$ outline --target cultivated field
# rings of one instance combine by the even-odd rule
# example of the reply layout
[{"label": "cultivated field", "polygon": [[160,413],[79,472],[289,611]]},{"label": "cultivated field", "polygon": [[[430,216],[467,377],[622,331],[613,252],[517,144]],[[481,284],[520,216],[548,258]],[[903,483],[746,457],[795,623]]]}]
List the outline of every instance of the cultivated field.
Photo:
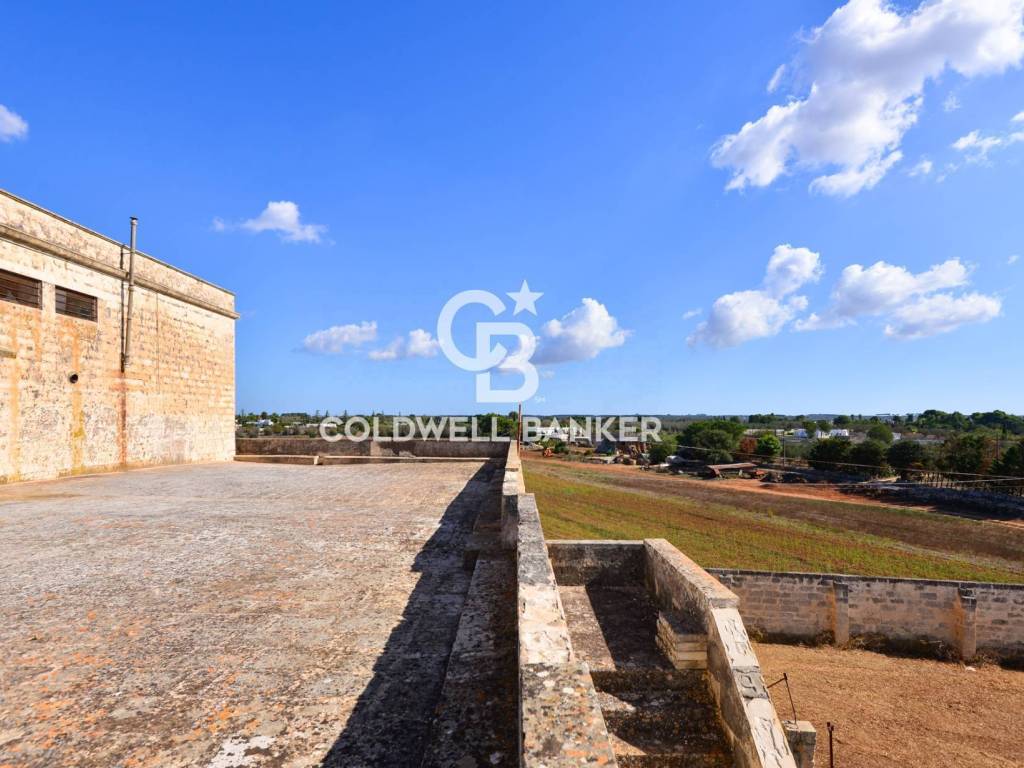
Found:
[{"label": "cultivated field", "polygon": [[553,539],[622,539],[665,538],[703,566],[1005,582],[1024,582],[1024,528],[956,517],[922,509],[826,498],[805,498],[790,492],[777,492],[754,481],[729,482],[709,481],[644,472],[634,467],[592,465],[540,458],[527,452],[524,465],[527,491],[536,494],[546,537]]}]

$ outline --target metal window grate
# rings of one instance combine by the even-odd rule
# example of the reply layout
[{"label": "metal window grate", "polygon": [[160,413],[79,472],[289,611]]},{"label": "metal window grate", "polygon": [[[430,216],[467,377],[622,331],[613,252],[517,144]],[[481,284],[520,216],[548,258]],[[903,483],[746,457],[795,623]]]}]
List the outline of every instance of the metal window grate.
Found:
[{"label": "metal window grate", "polygon": [[57,286],[55,290],[55,309],[57,313],[92,321],[97,321],[97,298]]},{"label": "metal window grate", "polygon": [[41,282],[30,278],[6,271],[0,269],[0,299],[36,308],[41,308]]}]

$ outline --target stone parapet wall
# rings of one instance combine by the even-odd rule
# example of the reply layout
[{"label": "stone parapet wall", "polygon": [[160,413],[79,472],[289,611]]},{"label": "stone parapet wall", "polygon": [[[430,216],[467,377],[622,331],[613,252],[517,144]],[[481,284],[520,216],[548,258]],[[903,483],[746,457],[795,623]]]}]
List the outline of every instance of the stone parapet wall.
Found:
[{"label": "stone parapet wall", "polygon": [[643,541],[614,540],[558,540],[548,542],[549,555],[557,582],[563,586],[614,586],[633,585],[644,582],[645,566],[645,553]]},{"label": "stone parapet wall", "polygon": [[815,639],[828,636],[841,645],[858,636],[877,636],[888,640],[939,642],[957,650],[963,658],[972,658],[978,650],[1013,656],[1024,654],[1024,585],[803,573],[767,572],[725,569],[708,569],[740,597],[742,614],[750,626],[767,635],[797,639]]},{"label": "stone parapet wall", "polygon": [[[119,468],[176,463],[230,460],[234,453],[235,360],[234,298],[230,293],[146,256],[138,256],[131,338],[131,358],[126,371],[120,370],[128,291],[120,244],[0,191],[0,268],[41,283],[40,308],[0,299],[0,482],[43,479]],[[96,320],[73,317],[55,312],[57,286],[96,298]]]},{"label": "stone parapet wall", "polygon": [[416,440],[373,439],[360,441],[347,440],[329,441],[321,438],[289,437],[235,438],[236,450],[239,455],[288,455],[389,457],[410,456],[426,458],[459,458],[504,459],[510,443],[497,441]]},{"label": "stone parapet wall", "polygon": [[740,768],[796,768],[796,761],[788,741],[787,734],[769,696],[758,661],[738,609],[739,597],[664,539],[644,540],[647,585],[662,609],[678,612],[699,622],[707,635],[707,664],[710,686],[719,710],[721,722],[730,741],[736,766]]},{"label": "stone parapet wall", "polygon": [[507,540],[509,530],[514,531],[517,578],[517,642],[518,646],[520,765],[526,768],[566,768],[583,765],[616,766],[616,761],[588,665],[575,657],[560,595],[545,540],[535,499],[523,489],[517,445],[507,444],[503,490],[503,540]]}]

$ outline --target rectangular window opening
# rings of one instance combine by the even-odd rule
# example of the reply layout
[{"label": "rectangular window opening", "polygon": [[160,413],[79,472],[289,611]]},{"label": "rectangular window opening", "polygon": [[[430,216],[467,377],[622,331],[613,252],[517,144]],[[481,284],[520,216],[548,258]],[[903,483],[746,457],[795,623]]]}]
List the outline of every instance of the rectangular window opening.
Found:
[{"label": "rectangular window opening", "polygon": [[8,301],[26,306],[41,308],[41,282],[37,280],[3,270],[0,270],[0,300]]},{"label": "rectangular window opening", "polygon": [[97,298],[57,286],[55,290],[55,309],[57,313],[92,321],[97,321]]}]

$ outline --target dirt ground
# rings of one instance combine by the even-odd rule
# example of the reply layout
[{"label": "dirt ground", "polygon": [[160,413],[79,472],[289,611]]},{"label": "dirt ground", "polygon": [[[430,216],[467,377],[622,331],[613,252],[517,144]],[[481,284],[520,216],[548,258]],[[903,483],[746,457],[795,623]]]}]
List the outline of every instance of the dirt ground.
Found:
[{"label": "dirt ground", "polygon": [[[1007,768],[1024,766],[1024,733],[1019,726],[1024,702],[1024,672],[1008,670],[988,663],[972,668],[953,663],[893,657],[867,651],[757,643],[756,651],[769,684],[788,673],[799,720],[810,720],[818,730],[817,766],[828,766],[827,721],[835,725],[835,765],[839,768],[959,768]],[[779,715],[789,719],[791,710],[784,683],[771,689]]]}]

